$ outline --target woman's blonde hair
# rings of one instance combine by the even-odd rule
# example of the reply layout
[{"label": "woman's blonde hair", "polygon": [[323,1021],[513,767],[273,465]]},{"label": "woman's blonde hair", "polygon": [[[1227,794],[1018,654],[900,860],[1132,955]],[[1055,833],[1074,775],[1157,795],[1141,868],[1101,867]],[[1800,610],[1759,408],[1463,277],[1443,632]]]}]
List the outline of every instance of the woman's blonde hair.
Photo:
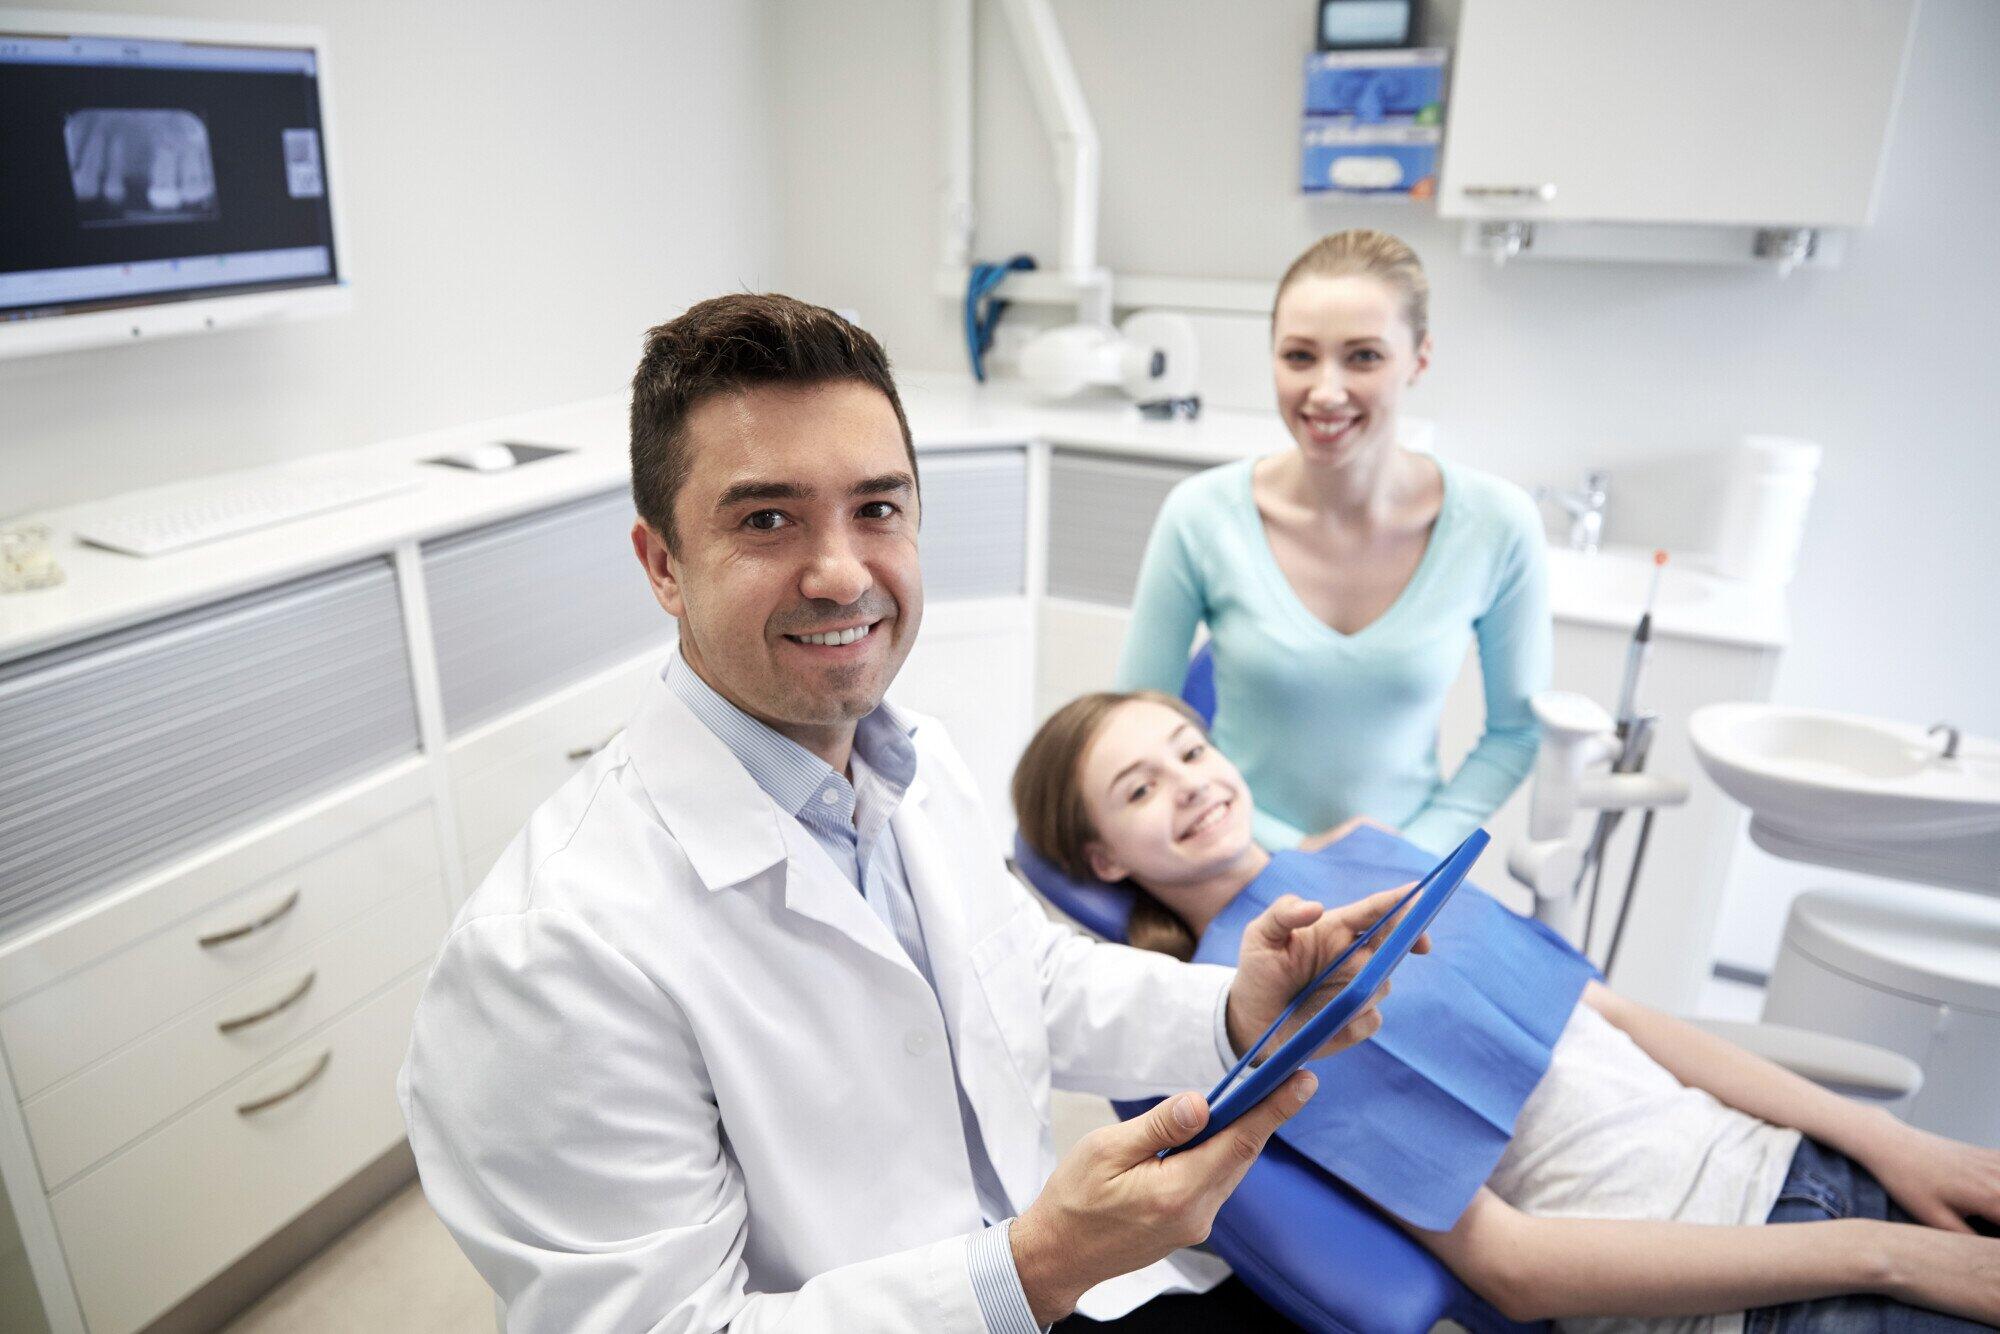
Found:
[{"label": "woman's blonde hair", "polygon": [[1351,229],[1324,236],[1296,258],[1279,283],[1272,310],[1273,328],[1278,304],[1287,289],[1300,278],[1360,275],[1376,278],[1402,298],[1404,316],[1413,333],[1413,344],[1421,344],[1428,327],[1429,282],[1418,255],[1404,242],[1391,234],[1371,229]]},{"label": "woman's blonde hair", "polygon": [[[1180,699],[1155,690],[1098,692],[1082,696],[1059,708],[1040,728],[1024,750],[1013,777],[1011,793],[1020,833],[1029,846],[1075,879],[1095,880],[1087,849],[1099,837],[1084,802],[1079,766],[1108,716],[1121,705],[1137,701],[1153,702],[1178,712],[1206,735],[1206,725],[1198,713]],[[1193,957],[1197,938],[1185,922],[1151,894],[1134,884],[1137,894],[1126,937],[1129,944],[1187,960]]]}]

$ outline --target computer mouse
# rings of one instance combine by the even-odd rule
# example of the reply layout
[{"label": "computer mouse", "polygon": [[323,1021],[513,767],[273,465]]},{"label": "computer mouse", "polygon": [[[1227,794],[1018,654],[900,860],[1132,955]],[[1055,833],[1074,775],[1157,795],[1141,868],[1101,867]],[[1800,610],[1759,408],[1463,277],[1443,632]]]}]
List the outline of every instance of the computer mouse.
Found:
[{"label": "computer mouse", "polygon": [[496,472],[516,466],[516,459],[511,449],[503,443],[489,442],[450,452],[446,457],[459,465],[478,472]]}]

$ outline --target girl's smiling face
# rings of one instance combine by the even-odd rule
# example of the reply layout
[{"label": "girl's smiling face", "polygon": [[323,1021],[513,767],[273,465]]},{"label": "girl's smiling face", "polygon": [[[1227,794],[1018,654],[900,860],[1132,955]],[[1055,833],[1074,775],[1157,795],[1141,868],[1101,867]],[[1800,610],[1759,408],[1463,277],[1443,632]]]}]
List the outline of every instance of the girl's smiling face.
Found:
[{"label": "girl's smiling face", "polygon": [[1078,764],[1084,804],[1097,837],[1087,848],[1092,871],[1107,882],[1132,878],[1173,908],[1175,887],[1192,885],[1211,879],[1240,860],[1251,847],[1252,805],[1241,774],[1184,715],[1151,700],[1130,700],[1118,706],[1104,720]]},{"label": "girl's smiling face", "polygon": [[1273,368],[1278,410],[1309,463],[1340,463],[1393,444],[1402,391],[1415,383],[1430,362],[1431,339],[1415,337],[1400,295],[1384,281],[1361,273],[1332,276],[1310,275],[1293,280],[1279,299],[1273,317]]}]

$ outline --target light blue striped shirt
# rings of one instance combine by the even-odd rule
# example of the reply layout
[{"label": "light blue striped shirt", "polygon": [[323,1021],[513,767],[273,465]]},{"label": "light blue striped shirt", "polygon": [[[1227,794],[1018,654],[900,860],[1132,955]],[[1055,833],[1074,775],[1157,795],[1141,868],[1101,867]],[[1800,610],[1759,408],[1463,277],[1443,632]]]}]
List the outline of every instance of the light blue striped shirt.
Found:
[{"label": "light blue striped shirt", "polygon": [[[665,673],[668,687],[737,758],[761,788],[783,809],[795,816],[858,890],[894,935],[935,996],[936,983],[897,840],[889,821],[916,775],[916,755],[909,724],[886,703],[859,721],[852,751],[852,783],[813,753],[741,711],[701,679],[676,650]],[[1035,1334],[1036,1329],[1013,1259],[1009,1237],[1012,1216],[961,1081],[956,1080],[959,1109],[978,1201],[989,1226],[972,1239],[968,1254],[971,1281],[990,1334]]]}]

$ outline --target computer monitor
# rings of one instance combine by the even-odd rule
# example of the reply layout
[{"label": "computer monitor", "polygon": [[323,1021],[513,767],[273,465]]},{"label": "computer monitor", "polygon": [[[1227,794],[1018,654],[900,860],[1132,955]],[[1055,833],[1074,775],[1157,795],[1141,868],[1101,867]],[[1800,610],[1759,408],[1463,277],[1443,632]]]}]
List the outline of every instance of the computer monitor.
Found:
[{"label": "computer monitor", "polygon": [[336,226],[324,36],[315,29],[0,9],[0,282],[0,356],[42,353],[334,313],[352,301]]}]

